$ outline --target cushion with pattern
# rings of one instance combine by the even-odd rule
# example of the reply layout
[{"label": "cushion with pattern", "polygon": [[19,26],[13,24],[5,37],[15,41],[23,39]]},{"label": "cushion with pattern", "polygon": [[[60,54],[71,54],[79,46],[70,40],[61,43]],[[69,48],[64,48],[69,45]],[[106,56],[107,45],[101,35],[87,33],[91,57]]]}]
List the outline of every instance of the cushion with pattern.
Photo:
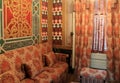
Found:
[{"label": "cushion with pattern", "polygon": [[46,58],[46,65],[50,67],[57,62],[57,59],[54,53],[55,52],[50,52],[47,54],[45,54]]},{"label": "cushion with pattern", "polygon": [[8,71],[0,75],[0,83],[20,83],[20,81],[16,76],[13,71]]}]

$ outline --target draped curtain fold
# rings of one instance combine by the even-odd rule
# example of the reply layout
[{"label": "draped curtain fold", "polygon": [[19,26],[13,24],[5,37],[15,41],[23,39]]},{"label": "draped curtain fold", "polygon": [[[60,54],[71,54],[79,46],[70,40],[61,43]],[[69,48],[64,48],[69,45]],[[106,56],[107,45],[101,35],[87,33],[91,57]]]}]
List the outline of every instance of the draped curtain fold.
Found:
[{"label": "draped curtain fold", "polygon": [[[90,66],[89,65],[90,56],[92,51],[92,47],[94,36],[93,38],[94,28],[94,0],[87,0],[89,3],[87,2],[86,4],[86,0],[80,0],[75,0],[74,8],[76,17],[75,16],[76,21],[75,28],[75,51],[76,55],[75,60],[75,73],[79,75],[80,73],[81,68],[86,67]],[[104,11],[102,12],[106,11],[106,19],[104,36],[107,48],[104,52],[107,54],[108,62],[108,79],[113,80],[115,77],[115,80],[120,80],[120,26],[119,28],[120,24],[120,9],[118,5],[120,4],[120,2],[114,2],[114,0],[107,0],[107,5]],[[115,6],[114,8],[113,10],[113,6]],[[103,1],[105,0],[101,0]],[[116,4],[117,3],[119,4]]]},{"label": "draped curtain fold", "polygon": [[93,24],[91,20],[93,20],[93,15],[92,13],[93,9],[93,5],[92,3],[89,10],[86,10],[86,5],[84,1],[85,0],[76,0],[75,3],[75,9],[76,15],[75,13],[76,17],[76,26],[75,30],[76,32],[75,37],[76,43],[75,48],[76,46],[76,60],[75,65],[76,63],[75,69],[76,67],[76,72],[78,75],[82,67],[88,67],[89,65],[89,61],[92,48],[92,38],[93,28]]}]

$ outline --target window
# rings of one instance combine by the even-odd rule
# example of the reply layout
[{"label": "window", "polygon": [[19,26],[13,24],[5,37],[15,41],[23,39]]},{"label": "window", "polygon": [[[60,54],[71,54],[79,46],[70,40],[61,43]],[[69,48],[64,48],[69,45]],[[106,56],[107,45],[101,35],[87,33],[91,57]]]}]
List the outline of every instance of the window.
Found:
[{"label": "window", "polygon": [[95,9],[94,14],[94,23],[93,21],[94,25],[93,37],[93,41],[92,48],[93,52],[105,52],[103,51],[107,49],[106,42],[105,28],[106,22],[106,15],[105,10],[106,12],[105,7],[105,0],[102,0],[98,1],[100,0],[95,0],[95,4],[94,11]]}]

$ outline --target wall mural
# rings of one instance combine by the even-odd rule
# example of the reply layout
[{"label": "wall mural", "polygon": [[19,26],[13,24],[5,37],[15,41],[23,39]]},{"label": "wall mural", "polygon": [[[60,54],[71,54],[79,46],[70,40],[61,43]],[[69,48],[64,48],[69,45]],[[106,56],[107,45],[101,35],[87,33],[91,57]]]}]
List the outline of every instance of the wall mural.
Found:
[{"label": "wall mural", "polygon": [[32,34],[32,24],[31,22],[32,18],[31,20],[32,7],[31,9],[32,5],[32,0],[8,0],[4,1],[4,37],[5,39],[14,38],[29,36],[33,35]]},{"label": "wall mural", "polygon": [[[40,23],[39,21],[40,17],[39,12],[39,7],[40,3],[39,0],[0,0],[0,33],[1,31],[0,36],[0,53],[2,53],[8,50],[13,50],[11,49],[19,48],[25,46],[31,45],[38,42],[39,40],[39,34],[40,26],[39,28]],[[2,3],[3,1],[3,5]],[[5,17],[2,17],[3,16]]]}]

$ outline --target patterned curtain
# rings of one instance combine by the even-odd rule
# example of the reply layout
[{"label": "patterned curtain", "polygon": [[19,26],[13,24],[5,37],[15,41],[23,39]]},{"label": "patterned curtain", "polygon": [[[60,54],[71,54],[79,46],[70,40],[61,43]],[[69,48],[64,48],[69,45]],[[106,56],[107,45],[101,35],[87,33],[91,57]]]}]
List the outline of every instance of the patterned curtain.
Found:
[{"label": "patterned curtain", "polygon": [[119,10],[120,12],[119,4],[120,6],[120,0],[118,3],[118,0],[108,0],[107,13],[107,24],[106,29],[107,27],[106,32],[107,47],[107,51],[106,51],[108,58],[108,78],[111,80],[115,80],[113,79],[118,80],[120,80],[120,48],[119,50],[120,46],[120,34],[119,36],[120,32],[119,23],[120,22],[119,17],[120,15]]},{"label": "patterned curtain", "polygon": [[[109,73],[108,77],[109,75],[111,79],[119,80],[120,82],[120,22],[119,17],[120,19],[119,15],[120,17],[120,9],[119,4],[120,6],[120,1],[115,0],[111,3],[112,5],[111,4],[112,8],[111,12],[112,10],[111,14],[109,11],[109,16],[107,18],[109,23],[107,29],[107,39],[108,51],[107,50],[108,57],[108,61],[109,59],[108,64]],[[111,20],[112,22],[109,21]]]},{"label": "patterned curtain", "polygon": [[89,65],[89,61],[92,48],[92,43],[93,27],[93,23],[92,19],[93,21],[93,16],[92,11],[93,13],[93,7],[94,7],[92,2],[90,0],[89,4],[87,3],[86,5],[84,0],[79,1],[81,0],[76,0],[75,3],[75,10],[76,14],[75,12],[76,17],[74,18],[76,18],[75,22],[76,20],[76,25],[75,29],[76,33],[75,36],[76,40],[75,38],[76,43],[75,41],[76,56],[76,60],[75,64],[76,74],[80,74],[79,73],[82,67],[88,67]]},{"label": "patterned curtain", "polygon": [[[108,68],[108,79],[113,80],[120,80],[120,9],[119,4],[120,6],[120,1],[118,0],[106,0],[106,7],[104,11],[102,9],[104,8],[101,8],[101,11],[103,11],[103,13],[107,12],[105,18],[102,14],[101,17],[99,14],[99,23],[100,23],[100,19],[106,18],[107,19],[103,21],[105,22],[100,24],[105,24],[104,33],[101,33],[105,35],[100,37],[102,37],[101,39],[107,41],[102,41],[107,43],[105,44],[107,45],[102,45],[102,49],[104,47],[101,51],[103,51],[107,54],[108,62],[107,64]],[[80,75],[80,71],[82,67],[86,67],[89,66],[89,61],[91,52],[93,47],[92,47],[94,36],[93,38],[94,31],[93,26],[93,22],[97,20],[93,19],[94,18],[98,18],[96,17],[98,16],[94,17],[94,1],[92,0],[87,0],[89,3],[87,2],[86,4],[86,0],[80,0],[75,0],[75,6],[76,21],[76,25],[75,30],[76,28],[75,41],[76,41],[75,46],[76,46],[75,51],[76,51],[75,66],[76,74]],[[100,1],[105,1],[103,0],[97,0]],[[106,46],[106,51],[105,49],[104,51],[105,47],[104,46]],[[99,45],[99,44],[100,43],[96,44]],[[98,45],[97,48],[99,47]]]}]

